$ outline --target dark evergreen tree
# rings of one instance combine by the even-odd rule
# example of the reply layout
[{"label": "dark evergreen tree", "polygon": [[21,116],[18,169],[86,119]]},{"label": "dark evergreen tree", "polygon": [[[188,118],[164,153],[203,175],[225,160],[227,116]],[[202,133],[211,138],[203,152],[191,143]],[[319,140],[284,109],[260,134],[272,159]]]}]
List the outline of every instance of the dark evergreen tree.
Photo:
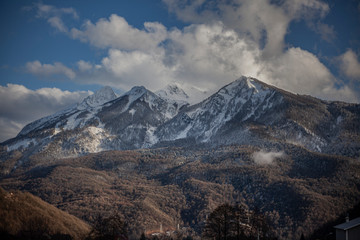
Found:
[{"label": "dark evergreen tree", "polygon": [[140,239],[141,240],[146,240],[147,239],[144,232],[143,234],[142,232]]},{"label": "dark evergreen tree", "polygon": [[231,233],[231,222],[234,218],[233,214],[234,212],[234,208],[228,204],[224,204],[216,208],[210,215],[206,221],[206,223],[205,228],[203,232],[203,236],[204,238],[220,240],[225,240],[230,239]]},{"label": "dark evergreen tree", "polygon": [[127,226],[125,222],[124,222],[119,214],[116,213],[112,215],[104,218],[100,216],[97,219],[89,236],[89,239],[100,240],[111,239],[128,240]]}]

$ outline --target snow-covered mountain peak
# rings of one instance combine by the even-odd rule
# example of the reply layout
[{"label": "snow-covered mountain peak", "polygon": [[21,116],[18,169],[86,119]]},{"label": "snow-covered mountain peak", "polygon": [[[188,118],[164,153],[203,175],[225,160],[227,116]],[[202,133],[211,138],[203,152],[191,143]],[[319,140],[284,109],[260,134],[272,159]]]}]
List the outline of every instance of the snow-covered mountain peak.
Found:
[{"label": "snow-covered mountain peak", "polygon": [[217,94],[224,95],[228,95],[232,97],[241,93],[241,96],[244,97],[247,95],[249,97],[254,95],[256,99],[256,95],[261,95],[269,91],[269,86],[261,82],[256,79],[249,77],[245,77],[243,76],[238,79],[232,82],[219,90]]},{"label": "snow-covered mountain peak", "polygon": [[132,102],[144,95],[148,90],[143,86],[137,86],[133,87],[130,91],[126,92],[123,96],[129,96],[129,102]]},{"label": "snow-covered mountain peak", "polygon": [[123,95],[140,96],[147,92],[147,89],[143,86],[135,86],[130,89],[132,90],[130,90]]},{"label": "snow-covered mountain peak", "polygon": [[179,84],[174,82],[174,83],[169,84],[164,88],[160,90],[158,90],[155,94],[161,98],[171,103],[177,104],[177,105],[179,108],[185,105],[188,105],[190,100],[188,95],[185,92],[180,86]]},{"label": "snow-covered mountain peak", "polygon": [[165,88],[158,91],[155,93],[159,96],[166,99],[169,99],[177,101],[179,100],[186,101],[189,97],[181,87],[176,83],[172,83],[168,85]]},{"label": "snow-covered mountain peak", "polygon": [[103,104],[112,100],[116,99],[117,97],[112,88],[108,86],[105,86],[97,91],[93,94],[84,99],[82,103],[79,106],[80,109],[88,107],[88,106],[93,107],[99,106]]}]

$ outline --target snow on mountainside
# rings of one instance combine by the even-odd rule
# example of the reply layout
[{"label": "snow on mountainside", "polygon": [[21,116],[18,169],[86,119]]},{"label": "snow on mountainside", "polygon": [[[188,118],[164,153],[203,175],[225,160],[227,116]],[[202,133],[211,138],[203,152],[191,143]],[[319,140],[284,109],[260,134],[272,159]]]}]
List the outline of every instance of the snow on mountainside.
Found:
[{"label": "snow on mountainside", "polygon": [[93,94],[87,97],[83,100],[81,104],[79,104],[78,109],[84,108],[82,109],[84,109],[88,107],[94,107],[99,106],[107,102],[108,102],[117,98],[117,95],[116,95],[111,87],[106,86],[97,91]]},{"label": "snow on mountainside", "polygon": [[162,124],[175,116],[178,112],[181,106],[172,100],[164,99],[143,87],[135,87],[127,93],[112,102],[112,104],[106,106],[99,112],[98,116],[105,127],[114,137],[108,140],[107,144],[112,149],[132,149],[137,148],[150,147],[158,141],[156,136],[154,135],[154,131]]},{"label": "snow on mountainside", "polygon": [[175,116],[181,107],[187,103],[162,98],[143,87],[133,87],[130,91],[115,99],[115,95],[111,88],[106,88],[100,90],[91,96],[86,98],[79,104],[68,109],[37,121],[28,125],[17,138],[9,140],[7,144],[8,151],[19,149],[23,150],[30,149],[52,155],[53,157],[60,156],[75,156],[93,152],[115,149],[130,149],[147,147],[151,146],[157,142],[157,137],[153,134],[157,127]]},{"label": "snow on mountainside", "polygon": [[[80,110],[84,110],[98,107],[105,103],[114,99],[117,97],[116,95],[110,87],[104,87],[93,94],[85,98],[81,103],[71,106],[64,110],[58,112],[52,115],[42,118],[31,123],[25,126],[20,132],[17,136],[22,136],[27,134],[32,131],[45,127],[54,123],[58,121],[66,116],[72,115]],[[75,128],[74,124],[68,124],[74,127],[68,126],[68,128]],[[77,116],[73,117],[74,118]]]},{"label": "snow on mountainside", "polygon": [[252,78],[243,77],[223,87],[217,92],[201,102],[191,106],[187,105],[188,95],[176,84],[170,85],[155,94],[143,87],[135,87],[117,99],[111,88],[105,87],[75,106],[29,124],[21,131],[17,137],[2,144],[9,151],[20,150],[29,154],[39,153],[54,157],[76,156],[106,150],[117,150],[146,148],[156,146],[205,143],[210,145],[239,144],[261,145],[273,143],[296,144],[316,152],[339,153],[350,156],[360,156],[360,129],[355,127],[360,119],[360,105],[334,102],[327,102],[307,96],[296,95],[274,87]]},{"label": "snow on mountainside", "polygon": [[165,99],[173,100],[178,101],[185,101],[190,98],[189,97],[181,87],[176,83],[174,83],[167,85],[165,88],[160,90],[156,92],[155,93],[159,96]]},{"label": "snow on mountainside", "polygon": [[257,118],[256,113],[260,114],[273,105],[275,101],[271,101],[275,93],[275,91],[258,82],[253,79],[242,77],[219,90],[218,92],[202,102],[186,110],[163,126],[157,133],[162,136],[162,140],[170,141],[189,137],[194,138],[202,142],[208,142],[217,132],[221,127],[241,112],[245,115],[242,117],[241,121],[244,121],[252,117]]},{"label": "snow on mountainside", "polygon": [[164,99],[171,102],[176,103],[181,109],[181,107],[189,104],[189,97],[181,87],[177,83],[173,83],[168,85],[163,89],[159,90],[160,91],[155,92],[155,94]]}]

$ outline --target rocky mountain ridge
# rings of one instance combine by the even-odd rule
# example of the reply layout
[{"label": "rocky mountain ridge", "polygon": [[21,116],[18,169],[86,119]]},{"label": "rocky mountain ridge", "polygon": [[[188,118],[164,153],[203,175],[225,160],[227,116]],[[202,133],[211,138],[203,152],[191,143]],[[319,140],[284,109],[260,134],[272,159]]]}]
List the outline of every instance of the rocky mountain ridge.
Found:
[{"label": "rocky mountain ridge", "polygon": [[233,144],[250,144],[256,146],[283,142],[300,145],[312,151],[328,153],[353,157],[360,156],[360,105],[337,102],[328,102],[308,96],[296,95],[266,84],[256,79],[248,77],[243,77],[223,87],[217,92],[198,104],[190,105],[186,102],[188,96],[178,85],[168,86],[163,90],[154,93],[143,87],[135,87],[118,98],[111,89],[107,87],[88,97],[82,103],[29,124],[16,137],[1,144],[9,151],[20,150],[28,155],[37,154],[57,158],[82,155],[107,150],[116,150],[137,149],[162,146],[183,146],[187,144],[206,144],[210,146]]}]

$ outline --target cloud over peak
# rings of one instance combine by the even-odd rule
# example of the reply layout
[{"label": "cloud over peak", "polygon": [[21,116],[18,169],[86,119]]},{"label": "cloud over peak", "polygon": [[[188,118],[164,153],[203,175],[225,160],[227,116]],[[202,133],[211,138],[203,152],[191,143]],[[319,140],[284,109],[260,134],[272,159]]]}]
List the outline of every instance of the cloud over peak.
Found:
[{"label": "cloud over peak", "polygon": [[[70,68],[61,63],[42,64],[38,61],[29,62],[26,67],[29,72],[39,76],[62,75],[70,79],[83,83],[99,83],[126,90],[135,85],[143,85],[154,91],[171,82],[178,82],[200,88],[212,92],[242,75],[251,76],[273,85],[295,93],[308,94],[328,100],[359,101],[359,94],[340,79],[337,79],[315,54],[297,47],[285,46],[285,37],[288,33],[289,24],[293,21],[305,21],[310,30],[318,31],[321,36],[330,39],[336,34],[332,27],[320,21],[331,11],[327,3],[319,0],[294,0],[274,1],[253,0],[207,1],[203,0],[185,1],[163,0],[167,7],[181,19],[191,24],[181,29],[175,28],[168,29],[160,22],[145,22],[143,28],[132,27],[123,17],[113,14],[106,18],[99,19],[94,23],[88,20],[80,27],[66,32],[67,36],[101,49],[107,49],[107,54],[97,63],[80,60],[72,65],[77,67]],[[342,70],[346,75],[356,79],[359,63],[354,52],[349,51],[340,57]],[[74,11],[54,8],[46,5],[40,12],[44,16],[61,18],[65,14],[70,14],[75,17]],[[69,29],[56,19],[51,20],[54,28],[65,30]]]},{"label": "cloud over peak", "polygon": [[208,23],[214,21],[222,21],[227,28],[233,29],[243,37],[248,37],[260,46],[264,46],[263,51],[263,56],[267,57],[280,54],[284,47],[284,39],[291,21],[295,20],[304,19],[310,21],[315,18],[323,18],[329,11],[329,6],[325,3],[319,0],[286,0],[282,1],[258,0],[237,0],[223,1],[215,0],[211,1],[201,0],[183,2],[175,0],[162,0],[168,7],[170,11],[176,14],[178,18],[186,22],[197,23]]}]

